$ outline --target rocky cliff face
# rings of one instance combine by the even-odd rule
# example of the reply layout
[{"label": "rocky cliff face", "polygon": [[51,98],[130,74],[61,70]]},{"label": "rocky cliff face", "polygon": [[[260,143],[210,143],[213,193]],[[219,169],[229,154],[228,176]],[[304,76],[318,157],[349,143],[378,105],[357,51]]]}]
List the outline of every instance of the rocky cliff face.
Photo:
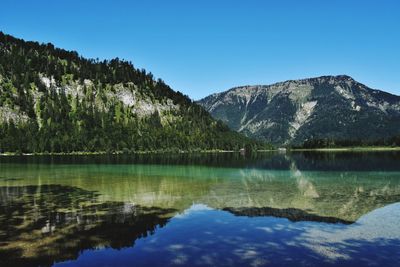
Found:
[{"label": "rocky cliff face", "polygon": [[298,80],[292,80],[269,85],[246,86],[233,88],[228,91],[211,95],[198,102],[216,118],[226,122],[230,128],[254,138],[271,142],[277,145],[296,144],[301,144],[310,139],[318,139],[329,138],[337,140],[372,140],[391,137],[400,134],[400,97],[378,90],[371,89],[348,76],[342,75],[338,76],[325,76],[314,78]]}]

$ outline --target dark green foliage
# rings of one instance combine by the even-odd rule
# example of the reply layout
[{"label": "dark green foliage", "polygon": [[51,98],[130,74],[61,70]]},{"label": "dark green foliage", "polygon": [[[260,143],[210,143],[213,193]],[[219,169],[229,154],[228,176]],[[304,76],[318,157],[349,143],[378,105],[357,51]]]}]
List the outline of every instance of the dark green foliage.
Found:
[{"label": "dark green foliage", "polygon": [[[265,148],[263,143],[251,140],[231,131],[222,123],[214,120],[204,109],[179,92],[175,92],[161,80],[154,80],[153,75],[143,70],[135,69],[132,63],[117,59],[100,61],[81,57],[76,53],[56,48],[51,44],[40,44],[36,42],[26,42],[0,32],[0,107],[11,111],[14,115],[0,121],[0,152],[62,152],[85,151],[122,151],[126,153],[134,151],[168,151],[213,149],[236,150],[250,143],[252,147]],[[120,101],[110,99],[108,95],[118,93],[115,85],[120,85],[155,103],[165,103],[169,98],[178,108],[162,114],[155,112],[148,116],[139,116]],[[80,94],[66,93],[64,89],[72,84],[81,88]],[[41,77],[53,78],[56,85],[47,86],[41,81]],[[86,87],[85,80],[90,80],[93,84]],[[162,117],[168,118],[163,124]]]}]

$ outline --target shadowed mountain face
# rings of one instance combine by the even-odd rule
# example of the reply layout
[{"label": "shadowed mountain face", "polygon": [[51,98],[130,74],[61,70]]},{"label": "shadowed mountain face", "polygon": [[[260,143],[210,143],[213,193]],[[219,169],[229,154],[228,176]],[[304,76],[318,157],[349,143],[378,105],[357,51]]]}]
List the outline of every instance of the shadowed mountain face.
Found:
[{"label": "shadowed mountain face", "polygon": [[262,85],[237,87],[224,92],[211,95],[198,102],[217,119],[224,121],[232,129],[245,134],[250,137],[271,142],[277,145],[288,144],[299,145],[310,139],[323,139],[327,138],[337,140],[374,140],[391,137],[400,134],[400,97],[381,91],[371,89],[348,76],[343,75],[339,76],[325,76],[307,79],[287,81],[266,86]]}]

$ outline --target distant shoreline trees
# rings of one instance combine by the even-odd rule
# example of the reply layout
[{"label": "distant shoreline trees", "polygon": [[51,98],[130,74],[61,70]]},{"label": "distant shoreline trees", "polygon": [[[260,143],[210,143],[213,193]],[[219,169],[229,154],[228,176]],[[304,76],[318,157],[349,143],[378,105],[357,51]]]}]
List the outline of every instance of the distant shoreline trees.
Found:
[{"label": "distant shoreline trees", "polygon": [[358,147],[376,147],[380,146],[389,147],[400,147],[400,135],[396,136],[389,138],[384,138],[373,140],[351,139],[337,139],[329,138],[315,139],[311,139],[306,141],[300,145],[295,145],[291,148],[304,148],[308,149],[321,148],[335,148]]}]

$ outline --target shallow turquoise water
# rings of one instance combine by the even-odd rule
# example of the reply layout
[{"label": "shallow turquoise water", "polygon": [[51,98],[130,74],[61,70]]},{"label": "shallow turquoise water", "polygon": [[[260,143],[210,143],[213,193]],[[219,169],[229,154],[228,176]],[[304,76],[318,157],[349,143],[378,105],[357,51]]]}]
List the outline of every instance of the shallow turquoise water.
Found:
[{"label": "shallow turquoise water", "polygon": [[238,154],[127,156],[114,156],[4,157],[0,159],[0,266],[236,266],[399,266],[400,259],[400,154],[395,152],[378,152],[374,153],[269,153],[243,157]]}]

